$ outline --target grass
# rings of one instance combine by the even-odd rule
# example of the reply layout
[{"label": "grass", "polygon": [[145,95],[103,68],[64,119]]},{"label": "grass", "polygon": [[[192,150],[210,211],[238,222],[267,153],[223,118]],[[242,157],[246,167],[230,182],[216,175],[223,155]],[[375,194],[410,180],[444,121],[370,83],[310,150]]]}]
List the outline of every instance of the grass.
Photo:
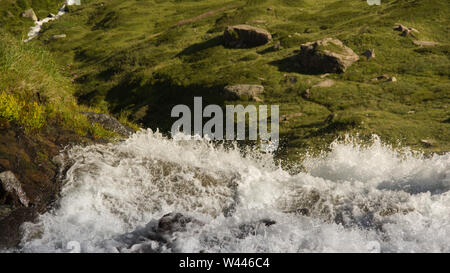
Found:
[{"label": "grass", "polygon": [[[280,153],[281,158],[297,159],[307,150],[320,151],[336,138],[348,134],[357,134],[363,139],[377,133],[385,141],[395,145],[399,143],[430,152],[445,152],[450,150],[449,104],[450,100],[449,61],[449,5],[444,0],[383,0],[381,6],[368,6],[365,1],[321,0],[270,0],[226,1],[210,0],[188,1],[132,0],[128,1],[114,0],[105,1],[83,0],[81,6],[73,6],[70,13],[47,25],[38,40],[31,42],[54,52],[58,57],[58,65],[72,68],[61,73],[66,77],[71,77],[75,83],[75,95],[80,103],[127,118],[146,126],[167,131],[174,120],[169,116],[172,106],[180,103],[192,105],[194,95],[202,95],[204,104],[249,103],[245,101],[226,102],[219,93],[226,84],[264,84],[263,104],[280,104],[280,115],[303,113],[281,124],[283,148]],[[367,61],[363,56],[344,73],[327,76],[336,82],[334,86],[327,88],[311,88],[324,78],[299,70],[294,57],[300,44],[326,38],[338,38],[360,55],[368,49],[375,49],[376,58]],[[221,37],[225,26],[246,23],[264,28],[271,32],[274,42],[280,41],[281,50],[273,50],[273,43],[251,49],[230,49],[223,47]],[[418,29],[417,39],[439,42],[438,47],[422,48],[412,43],[413,37],[403,37],[391,28],[397,23]],[[397,77],[397,82],[371,81],[381,73]],[[50,40],[51,35],[66,33],[68,38],[54,41]],[[304,99],[300,94],[307,89],[311,89],[311,99]],[[433,141],[432,147],[423,145],[422,138]],[[329,114],[334,112],[335,118],[327,123]],[[199,16],[207,12],[218,11],[209,16]]]},{"label": "grass", "polygon": [[74,131],[81,136],[89,136],[93,138],[113,138],[115,134],[104,129],[98,125],[91,125],[88,121],[80,112],[97,111],[86,106],[79,106],[73,96],[74,90],[71,81],[60,73],[60,67],[54,60],[54,56],[41,47],[23,42],[8,34],[0,34],[0,116],[2,128],[8,127],[9,122],[18,125],[28,134],[37,134],[48,125],[61,127],[65,129]]}]

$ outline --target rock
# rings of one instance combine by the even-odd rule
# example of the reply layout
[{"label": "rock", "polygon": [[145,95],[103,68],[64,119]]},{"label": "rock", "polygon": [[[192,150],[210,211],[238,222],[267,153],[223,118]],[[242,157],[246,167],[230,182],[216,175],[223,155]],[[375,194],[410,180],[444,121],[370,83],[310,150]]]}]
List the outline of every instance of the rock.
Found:
[{"label": "rock", "polygon": [[49,13],[47,17],[50,18],[51,18],[55,17],[55,14],[51,13]]},{"label": "rock", "polygon": [[325,39],[313,42],[306,43],[301,45],[299,55],[298,55],[299,63],[302,67],[312,72],[323,73],[340,73],[345,72],[346,69],[355,62],[359,60],[359,56],[351,49],[347,47],[339,40],[331,38],[325,38]]},{"label": "rock", "polygon": [[279,41],[276,41],[273,46],[273,49],[276,51],[283,49],[283,48],[280,43]]},{"label": "rock", "polygon": [[327,117],[324,121],[325,123],[329,123],[331,122],[336,118],[337,114],[333,113],[331,113],[331,114],[327,116]]},{"label": "rock", "polygon": [[433,141],[425,139],[421,139],[420,142],[420,144],[421,142],[424,146],[429,147],[433,146]]},{"label": "rock", "polygon": [[175,232],[186,231],[186,226],[188,223],[192,223],[201,224],[199,221],[190,217],[184,216],[183,214],[179,213],[168,213],[161,218],[158,223],[158,227],[157,231],[160,232],[167,233],[167,232],[171,233]]},{"label": "rock", "polygon": [[322,79],[330,75],[329,73],[325,73],[325,74],[320,75],[320,79],[321,77]]},{"label": "rock", "polygon": [[261,85],[241,84],[236,85],[226,86],[224,89],[225,95],[227,99],[233,100],[238,99],[242,96],[248,96],[249,99],[253,99],[253,100],[260,94],[264,91],[264,87]]},{"label": "rock", "polygon": [[319,83],[315,84],[312,88],[320,87],[321,88],[325,88],[333,86],[335,83],[336,82],[330,79],[326,79],[328,80],[325,80]]},{"label": "rock", "polygon": [[415,40],[412,42],[416,45],[423,47],[432,47],[438,45],[438,43],[437,42],[429,41],[423,41]]},{"label": "rock", "polygon": [[387,80],[390,78],[389,75],[385,74],[378,76],[377,77],[372,79],[372,81],[376,81]]},{"label": "rock", "polygon": [[400,36],[405,36],[412,35],[412,33],[419,33],[419,31],[418,30],[413,28],[407,27],[401,24],[399,24],[393,28],[395,29],[393,30],[399,31],[401,32]]},{"label": "rock", "polygon": [[14,174],[10,171],[7,171],[0,173],[0,184],[6,193],[18,198],[21,204],[28,208],[30,201],[22,187],[21,183],[19,181]]},{"label": "rock", "polygon": [[310,99],[311,97],[310,89],[307,89],[301,93],[301,96],[305,99]]},{"label": "rock", "polygon": [[396,77],[391,77],[386,81],[389,82],[397,82],[397,81]]},{"label": "rock", "polygon": [[366,51],[363,53],[363,57],[364,55],[368,60],[374,58],[375,58],[375,54],[374,49],[370,49]]},{"label": "rock", "polygon": [[228,26],[224,32],[223,39],[224,37],[224,42],[225,46],[233,48],[246,48],[258,46],[263,45],[269,42],[272,38],[270,33],[264,29],[247,25],[237,25],[233,26]]},{"label": "rock", "polygon": [[116,119],[115,118],[103,113],[85,112],[81,113],[86,116],[91,123],[98,123],[102,125],[105,129],[113,131],[123,137],[127,137],[131,134],[134,133],[134,130],[128,126],[124,125],[121,123]]},{"label": "rock", "polygon": [[38,21],[38,19],[33,9],[30,9],[32,8],[26,10],[20,15],[25,18],[29,18],[33,20],[34,21]]},{"label": "rock", "polygon": [[64,38],[66,38],[66,34],[60,34],[56,35],[52,35],[50,38],[50,40],[56,40]]}]

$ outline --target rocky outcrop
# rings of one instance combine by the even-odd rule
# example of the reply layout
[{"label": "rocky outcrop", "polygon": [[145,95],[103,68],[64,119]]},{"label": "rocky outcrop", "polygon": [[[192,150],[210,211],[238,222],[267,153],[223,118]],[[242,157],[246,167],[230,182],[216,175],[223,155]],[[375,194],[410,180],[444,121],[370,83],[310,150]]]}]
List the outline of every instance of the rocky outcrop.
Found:
[{"label": "rocky outcrop", "polygon": [[127,137],[131,134],[135,132],[131,127],[124,125],[121,123],[116,119],[115,118],[103,113],[87,112],[81,113],[86,116],[91,123],[98,123],[104,127],[106,129],[114,132],[118,134],[123,137]]},{"label": "rocky outcrop", "polygon": [[229,26],[225,29],[223,37],[225,47],[236,48],[246,48],[258,46],[263,45],[269,42],[272,38],[270,33],[264,29],[247,25],[237,25],[233,26]]},{"label": "rocky outcrop", "polygon": [[3,199],[9,199],[13,201],[11,202],[18,202],[15,200],[18,200],[23,206],[28,207],[30,202],[30,201],[22,187],[21,183],[18,180],[14,174],[10,171],[7,171],[0,173],[0,186],[5,193]]},{"label": "rocky outcrop", "polygon": [[409,35],[413,35],[419,33],[419,31],[417,29],[409,27],[407,27],[401,24],[397,24],[394,28],[394,30],[401,32],[400,36],[405,36],[405,37]]},{"label": "rocky outcrop", "polygon": [[355,62],[359,60],[359,57],[353,50],[346,46],[339,40],[331,38],[326,38],[318,41],[306,43],[301,45],[298,57],[299,64],[303,69],[313,73],[340,73],[345,72],[345,70]]},{"label": "rocky outcrop", "polygon": [[236,100],[241,98],[245,96],[249,99],[252,100],[259,100],[258,94],[259,95],[264,91],[264,87],[261,85],[242,84],[238,84],[236,85],[231,85],[227,86],[224,88],[225,98],[229,100]]},{"label": "rocky outcrop", "polygon": [[30,9],[32,8],[26,10],[20,15],[25,18],[29,18],[33,20],[34,21],[38,21],[38,19],[33,9]]}]

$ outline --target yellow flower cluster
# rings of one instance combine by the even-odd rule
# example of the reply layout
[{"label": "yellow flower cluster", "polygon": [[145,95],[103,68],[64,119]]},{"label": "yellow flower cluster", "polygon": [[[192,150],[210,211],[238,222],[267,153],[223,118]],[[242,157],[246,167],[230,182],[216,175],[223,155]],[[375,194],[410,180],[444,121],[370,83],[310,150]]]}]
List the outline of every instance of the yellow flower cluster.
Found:
[{"label": "yellow flower cluster", "polygon": [[14,122],[20,125],[22,125],[27,132],[39,130],[41,128],[45,125],[45,108],[36,102],[26,102],[22,101],[13,95],[9,94],[5,92],[0,92],[0,117],[4,118],[11,122]]}]

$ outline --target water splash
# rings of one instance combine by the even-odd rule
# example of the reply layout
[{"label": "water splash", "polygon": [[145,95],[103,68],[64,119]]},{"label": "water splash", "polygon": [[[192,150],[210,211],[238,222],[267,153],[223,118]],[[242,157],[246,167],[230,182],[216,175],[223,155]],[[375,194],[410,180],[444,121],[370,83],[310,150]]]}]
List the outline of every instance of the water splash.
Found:
[{"label": "water splash", "polygon": [[[384,144],[375,136],[372,145],[364,146],[353,140],[332,143],[330,152],[317,157],[309,156],[303,163],[307,171],[292,174],[279,168],[270,155],[250,150],[245,156],[236,148],[227,149],[204,140],[174,140],[145,129],[119,143],[82,147],[78,146],[64,152],[61,156],[70,167],[64,177],[61,197],[57,205],[51,212],[41,215],[36,223],[23,224],[24,236],[21,245],[21,252],[69,252],[76,241],[83,252],[138,252],[142,251],[221,252],[450,252],[450,154],[428,156],[408,151],[399,152]],[[180,212],[201,223],[170,234],[170,239],[162,240],[140,235],[153,233],[158,218],[169,212]]]}]

